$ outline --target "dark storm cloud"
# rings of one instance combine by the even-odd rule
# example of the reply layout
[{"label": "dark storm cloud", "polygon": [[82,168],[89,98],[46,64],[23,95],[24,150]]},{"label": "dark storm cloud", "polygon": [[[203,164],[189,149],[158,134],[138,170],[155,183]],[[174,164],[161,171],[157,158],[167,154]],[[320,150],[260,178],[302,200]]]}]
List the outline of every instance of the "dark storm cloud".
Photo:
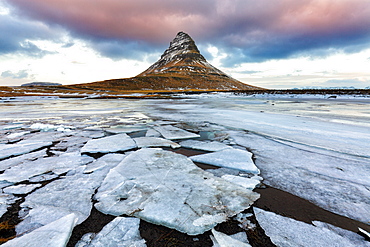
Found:
[{"label": "dark storm cloud", "polygon": [[274,1],[264,0],[257,1],[247,0],[191,0],[187,1],[171,0],[159,0],[155,1],[141,0],[73,0],[13,0],[7,2],[17,7],[18,14],[44,23],[48,26],[60,26],[69,31],[71,35],[85,40],[90,43],[92,47],[103,55],[114,59],[125,58],[141,59],[146,54],[159,51],[165,49],[178,31],[188,32],[202,48],[212,44],[229,55],[222,61],[229,67],[242,62],[259,62],[271,59],[285,58],[295,56],[325,56],[333,52],[341,51],[351,53],[360,51],[369,47],[370,39],[370,2],[366,0],[278,0]]}]

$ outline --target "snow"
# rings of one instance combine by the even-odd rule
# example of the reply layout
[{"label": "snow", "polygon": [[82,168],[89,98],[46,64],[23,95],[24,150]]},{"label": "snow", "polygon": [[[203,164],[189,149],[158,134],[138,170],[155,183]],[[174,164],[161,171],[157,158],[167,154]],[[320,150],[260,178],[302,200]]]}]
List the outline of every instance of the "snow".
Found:
[{"label": "snow", "polygon": [[200,137],[198,134],[195,134],[179,128],[170,125],[167,125],[163,126],[158,126],[152,127],[157,131],[165,138],[170,140],[183,139],[197,138]]},{"label": "snow", "polygon": [[142,149],[129,155],[116,167],[111,169],[94,198],[99,202],[94,206],[101,212],[118,216],[123,214],[135,216],[149,222],[166,226],[191,235],[197,235],[211,229],[217,224],[249,207],[250,204],[258,198],[258,194],[242,188],[202,170],[193,164],[189,159],[182,155],[159,149]]},{"label": "snow", "polygon": [[228,149],[221,151],[207,154],[203,154],[190,157],[193,161],[206,164],[222,167],[234,169],[246,172],[255,174],[259,174],[259,170],[254,164],[252,158],[252,153],[238,149]]},{"label": "snow", "polygon": [[233,238],[234,237],[229,236],[225,234],[212,229],[212,233],[214,237],[212,240],[214,243],[213,247],[250,247],[252,246],[248,244],[250,243],[245,243]]},{"label": "snow", "polygon": [[180,145],[174,142],[162,138],[150,137],[139,137],[137,138],[133,138],[139,148],[154,147],[166,147],[177,148],[181,147]]},{"label": "snow", "polygon": [[231,149],[232,147],[222,143],[214,141],[210,142],[199,141],[195,140],[187,140],[179,143],[182,147],[200,150],[206,151],[210,151],[214,152],[217,151],[221,151],[225,149]]},{"label": "snow", "polygon": [[60,125],[58,126],[50,124],[36,123],[35,123],[30,126],[31,129],[35,129],[40,130],[45,132],[50,131],[68,132],[72,130],[70,129],[74,129],[74,127],[70,126],[66,126]]},{"label": "snow", "polygon": [[111,153],[121,151],[125,151],[136,148],[137,146],[133,139],[126,134],[124,132],[123,134],[119,134],[111,136],[95,139],[89,141],[82,147],[81,152],[82,153]]},{"label": "snow", "polygon": [[73,214],[69,214],[64,217],[52,222],[29,233],[16,238],[9,241],[1,245],[7,247],[13,247],[17,246],[28,247],[51,247],[49,246],[58,247],[62,247],[66,246],[71,235],[73,229],[76,224],[76,216]]},{"label": "snow", "polygon": [[[267,236],[269,236],[273,243],[279,246],[305,246],[310,247],[335,246],[342,247],[340,246],[352,247],[359,246],[357,241],[350,240],[344,235],[338,234],[337,232],[325,227],[324,225],[315,226],[289,218],[272,213],[258,208],[254,208],[256,219],[264,230]],[[363,239],[360,246],[370,246],[370,244]]]},{"label": "snow", "polygon": [[86,239],[90,238],[89,240],[81,241],[77,243],[76,247],[99,247],[114,246],[133,247],[131,246],[140,247],[146,247],[145,241],[141,238],[140,234],[139,229],[140,220],[136,218],[118,217],[112,221],[105,226],[99,233],[94,236],[90,234],[85,237]]}]

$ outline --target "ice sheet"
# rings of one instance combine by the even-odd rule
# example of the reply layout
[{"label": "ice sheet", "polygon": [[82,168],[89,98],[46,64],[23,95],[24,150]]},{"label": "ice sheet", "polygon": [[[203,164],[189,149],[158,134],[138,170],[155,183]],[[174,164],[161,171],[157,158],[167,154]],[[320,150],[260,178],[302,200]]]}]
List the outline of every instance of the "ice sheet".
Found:
[{"label": "ice sheet", "polygon": [[81,152],[82,153],[111,153],[121,151],[125,151],[136,148],[137,147],[135,141],[126,134],[117,134],[119,135],[115,135],[97,139],[94,139],[89,141],[82,147]]},{"label": "ice sheet", "polygon": [[58,247],[63,247],[67,244],[77,220],[75,214],[69,214],[64,217],[57,220],[48,224],[20,237],[10,240],[1,246],[8,247],[14,247],[18,246],[27,247],[51,247],[49,246]]},{"label": "ice sheet", "polygon": [[225,149],[225,150],[217,152],[207,154],[203,154],[189,157],[191,160],[202,163],[216,166],[221,167],[229,168],[238,170],[248,172],[248,173],[259,174],[259,170],[254,164],[252,158],[252,153],[243,150],[235,149]]},{"label": "ice sheet", "polygon": [[[358,247],[357,243],[346,238],[346,236],[340,235],[333,231],[325,227],[315,226],[289,218],[278,215],[258,208],[254,208],[255,215],[259,223],[264,230],[267,236],[269,236],[273,243],[279,246],[289,246],[293,247],[300,246],[314,247],[331,246],[335,246]],[[370,246],[369,243],[363,240],[361,246]]]},{"label": "ice sheet", "polygon": [[137,138],[133,138],[139,148],[156,147],[166,147],[177,148],[181,147],[180,145],[176,143],[166,139],[153,137],[139,137]]},{"label": "ice sheet", "polygon": [[217,224],[249,207],[250,204],[258,198],[258,194],[242,188],[202,170],[192,163],[189,159],[182,155],[159,149],[142,149],[129,155],[116,167],[111,169],[94,198],[99,202],[94,206],[101,212],[118,216],[123,214],[135,216],[152,223],[163,225],[191,235],[197,235],[211,229]]},{"label": "ice sheet", "polygon": [[157,131],[165,138],[170,140],[185,139],[196,138],[200,137],[200,135],[175,127],[171,125],[163,125],[165,126],[160,126],[152,127]]},{"label": "ice sheet", "polygon": [[4,192],[10,194],[27,194],[33,190],[41,186],[41,184],[29,184],[23,185],[25,184],[21,184],[19,185],[11,186],[4,188],[3,189]]},{"label": "ice sheet", "polygon": [[14,156],[16,156],[29,153],[36,150],[46,147],[51,146],[53,142],[45,141],[40,141],[36,142],[21,142],[14,144],[0,144],[0,160],[8,158]]},{"label": "ice sheet", "polygon": [[232,147],[222,143],[214,141],[210,142],[199,141],[195,140],[188,140],[180,142],[180,144],[182,147],[200,150],[206,151],[210,151],[214,152],[217,151],[221,151],[225,149],[231,149]]},{"label": "ice sheet", "polygon": [[140,235],[139,228],[140,220],[137,218],[117,217],[103,228],[98,234],[91,239],[91,242],[87,242],[83,243],[82,241],[75,246],[78,247],[106,247],[111,246],[134,247],[146,247],[145,240],[142,239]]}]

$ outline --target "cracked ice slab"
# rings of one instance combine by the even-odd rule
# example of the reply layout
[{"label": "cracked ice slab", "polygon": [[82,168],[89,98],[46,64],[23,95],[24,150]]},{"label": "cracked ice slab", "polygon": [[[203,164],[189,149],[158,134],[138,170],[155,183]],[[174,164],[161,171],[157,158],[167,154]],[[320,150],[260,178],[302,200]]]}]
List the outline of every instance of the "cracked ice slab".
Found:
[{"label": "cracked ice slab", "polygon": [[259,198],[258,194],[217,177],[199,168],[189,159],[182,155],[159,149],[142,149],[129,155],[116,167],[111,169],[95,196],[98,203],[94,204],[98,210],[104,213],[118,216],[124,214],[134,216],[155,224],[162,225],[192,235],[201,234],[230,217],[248,208],[253,202]]},{"label": "cracked ice slab", "polygon": [[254,176],[250,178],[237,176],[231,175],[223,175],[222,178],[231,182],[235,184],[237,184],[245,188],[252,190],[261,182],[263,178],[259,176]]},{"label": "cracked ice slab", "polygon": [[181,147],[180,145],[176,143],[166,139],[153,137],[137,137],[139,138],[134,138],[134,140],[139,148],[156,147],[166,147],[177,148]]},{"label": "cracked ice slab", "polygon": [[126,134],[124,132],[123,134],[119,134],[111,136],[95,139],[89,141],[82,147],[81,152],[82,153],[112,153],[120,151],[125,151],[136,148],[137,146],[133,139]]},{"label": "cracked ice slab", "polygon": [[346,235],[339,234],[335,231],[328,228],[323,225],[315,223],[319,226],[312,225],[299,221],[272,213],[258,208],[254,208],[254,212],[257,220],[266,233],[266,235],[270,237],[271,241],[278,246],[287,246],[291,247],[300,246],[314,247],[331,246],[344,246],[348,247],[363,246],[370,246],[365,240],[362,240],[362,244],[358,245],[358,240],[354,240],[346,237]]},{"label": "cracked ice slab", "polygon": [[81,247],[85,246],[94,247],[114,246],[131,247],[133,246],[138,247],[146,247],[145,240],[141,238],[139,230],[140,219],[136,218],[121,217],[117,217],[112,221],[105,226],[91,241],[79,241],[75,247]]},{"label": "cracked ice slab", "polygon": [[157,131],[165,138],[170,140],[183,139],[197,138],[201,136],[200,135],[192,133],[182,129],[175,127],[171,125],[167,125],[163,126],[160,126],[152,127]]},{"label": "cracked ice slab", "polygon": [[205,142],[194,140],[185,140],[187,141],[180,142],[180,144],[182,147],[200,150],[207,151],[212,151],[212,152],[225,150],[226,149],[231,149],[232,147],[222,143],[214,141],[210,142]]},{"label": "cracked ice slab", "polygon": [[228,149],[221,151],[207,154],[203,154],[189,157],[190,159],[196,162],[207,164],[215,166],[228,168],[235,169],[246,172],[255,174],[259,174],[259,170],[254,164],[252,157],[252,153],[243,150],[235,149]]},{"label": "cracked ice slab", "polygon": [[29,142],[21,141],[21,142],[14,144],[0,144],[0,160],[3,159],[10,158],[8,157],[16,156],[29,153],[36,150],[46,147],[51,146],[53,142],[45,141],[46,142],[41,141]]},{"label": "cracked ice slab", "polygon": [[233,238],[232,236],[229,236],[221,232],[215,231],[217,230],[212,229],[212,233],[214,237],[213,239],[211,238],[214,244],[214,247],[250,247],[252,246],[247,243],[245,243]]},{"label": "cracked ice slab", "polygon": [[49,224],[39,228],[29,233],[8,241],[1,246],[8,247],[22,246],[25,247],[51,247],[49,246],[58,247],[63,247],[67,245],[73,229],[76,224],[77,220],[76,216],[74,214],[70,214],[66,216]]}]

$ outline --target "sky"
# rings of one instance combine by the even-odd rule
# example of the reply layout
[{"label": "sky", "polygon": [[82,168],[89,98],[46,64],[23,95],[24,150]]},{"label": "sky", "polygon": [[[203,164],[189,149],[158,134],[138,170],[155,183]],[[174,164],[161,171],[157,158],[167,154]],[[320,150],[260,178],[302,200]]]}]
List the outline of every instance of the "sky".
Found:
[{"label": "sky", "polygon": [[236,79],[248,84],[273,89],[316,87],[350,87],[361,88],[370,87],[370,0],[185,0],[14,0],[0,0],[0,86],[16,86],[30,82],[55,82],[65,84],[87,83],[102,80],[133,77],[146,69],[158,59],[179,31],[187,32],[195,41],[200,51],[210,63]]}]

